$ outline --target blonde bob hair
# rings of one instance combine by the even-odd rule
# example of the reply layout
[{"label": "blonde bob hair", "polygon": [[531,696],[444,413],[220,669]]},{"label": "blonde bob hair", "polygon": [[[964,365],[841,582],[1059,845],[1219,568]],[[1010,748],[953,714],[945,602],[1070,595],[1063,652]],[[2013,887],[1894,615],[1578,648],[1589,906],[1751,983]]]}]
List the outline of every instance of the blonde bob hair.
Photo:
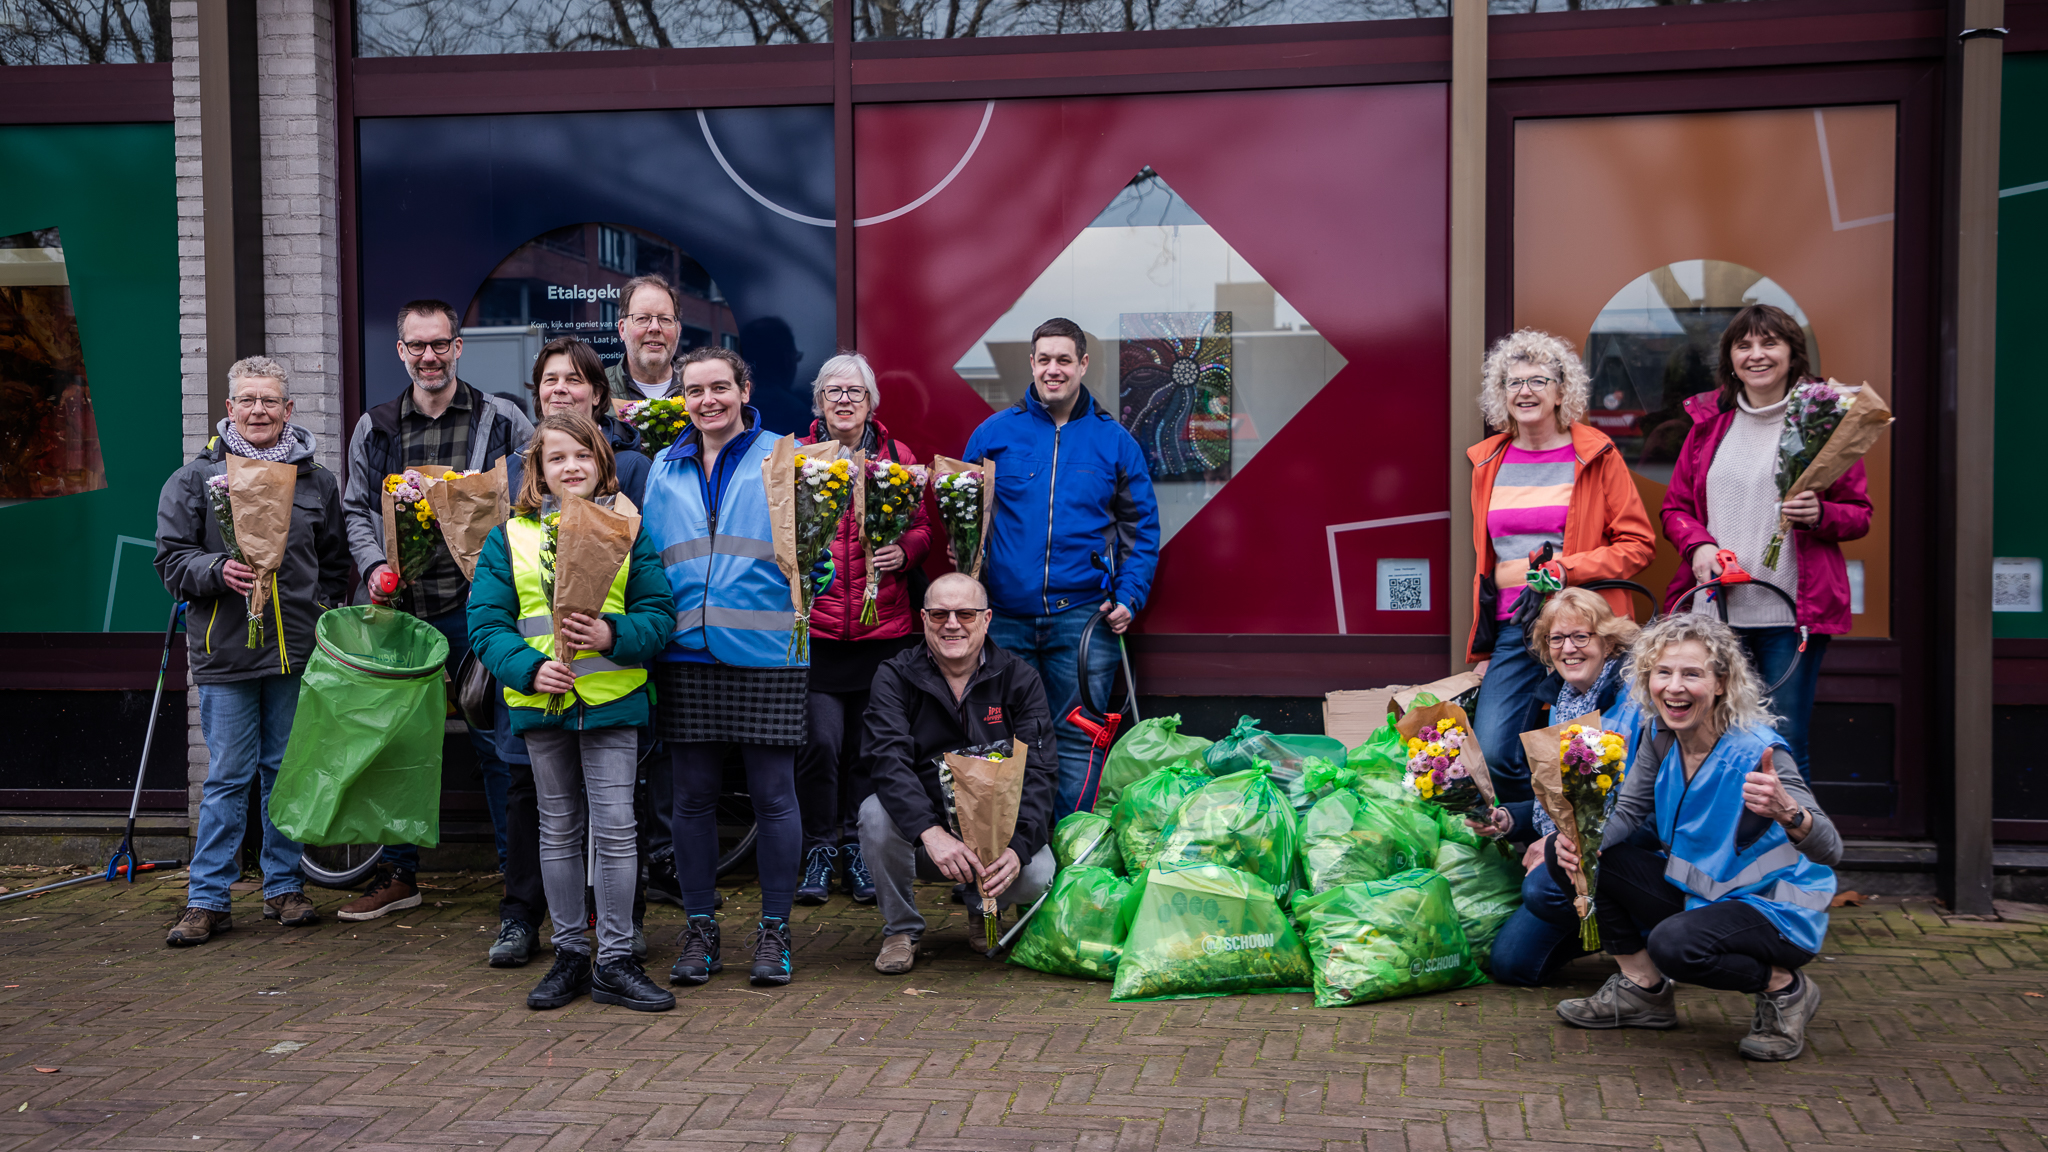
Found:
[{"label": "blonde bob hair", "polygon": [[1616,615],[1603,597],[1584,588],[1568,587],[1552,595],[1543,607],[1528,636],[1528,642],[1537,660],[1545,667],[1555,667],[1547,639],[1561,617],[1572,613],[1589,621],[1591,632],[1603,641],[1608,657],[1629,651],[1641,630],[1631,618]]},{"label": "blonde bob hair", "polygon": [[1722,692],[1711,704],[1708,718],[1721,731],[1771,726],[1777,719],[1764,702],[1762,688],[1735,631],[1708,614],[1676,613],[1659,618],[1641,630],[1631,653],[1626,677],[1638,702],[1647,712],[1656,712],[1649,684],[1654,669],[1668,647],[1691,640],[1705,647],[1713,673],[1722,681]]},{"label": "blonde bob hair", "polygon": [[1589,405],[1590,376],[1569,341],[1538,330],[1523,328],[1498,341],[1487,353],[1483,366],[1479,405],[1488,424],[1497,430],[1513,432],[1513,422],[1509,412],[1505,383],[1509,369],[1516,364],[1534,365],[1559,382],[1560,397],[1556,415],[1560,432],[1583,417]]}]

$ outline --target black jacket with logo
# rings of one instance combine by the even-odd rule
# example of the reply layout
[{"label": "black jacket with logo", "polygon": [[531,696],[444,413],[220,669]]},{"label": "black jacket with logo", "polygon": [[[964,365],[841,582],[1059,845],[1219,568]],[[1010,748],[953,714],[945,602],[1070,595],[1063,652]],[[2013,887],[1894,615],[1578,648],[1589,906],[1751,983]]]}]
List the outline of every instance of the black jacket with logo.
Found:
[{"label": "black jacket with logo", "polygon": [[925,829],[945,826],[943,799],[935,759],[950,751],[1016,739],[1027,744],[1027,768],[1015,832],[1009,844],[1024,865],[1050,840],[1057,783],[1057,760],[1054,728],[1042,683],[1035,669],[990,642],[984,645],[982,660],[957,703],[928,647],[920,643],[882,663],[872,684],[863,748],[876,794],[904,837],[915,844]]}]

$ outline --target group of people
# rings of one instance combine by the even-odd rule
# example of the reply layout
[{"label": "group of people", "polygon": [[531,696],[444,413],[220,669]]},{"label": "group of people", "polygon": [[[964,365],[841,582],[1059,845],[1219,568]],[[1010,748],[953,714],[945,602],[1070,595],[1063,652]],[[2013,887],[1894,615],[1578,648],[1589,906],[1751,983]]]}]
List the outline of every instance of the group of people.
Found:
[{"label": "group of people", "polygon": [[[407,304],[396,325],[408,390],[364,414],[351,437],[346,487],[314,462],[315,438],[294,423],[285,368],[261,356],[234,364],[217,436],[163,488],[156,563],[171,594],[190,603],[187,641],[210,759],[186,910],[167,942],[196,945],[231,927],[229,890],[252,785],[268,805],[318,613],[354,598],[386,601],[379,484],[410,467],[508,468],[510,508],[467,579],[444,548],[390,600],[448,636],[451,669],[471,649],[499,686],[492,729],[471,728],[505,877],[493,966],[527,964],[547,915],[555,961],[527,1002],[549,1009],[581,997],[655,1012],[675,1002],[644,970],[646,899],[671,899],[687,914],[670,983],[701,985],[723,970],[716,807],[729,766],[745,773],[762,901],[748,964],[753,983],[789,982],[791,905],[824,903],[836,887],[884,915],[878,971],[910,972],[925,925],[911,889],[917,879],[977,886],[1004,905],[1035,900],[1052,881],[1051,828],[1061,815],[1093,807],[1092,742],[1065,720],[1082,694],[1107,699],[1123,634],[1147,600],[1157,560],[1160,520],[1142,449],[1086,389],[1088,337],[1070,320],[1050,319],[1032,334],[1028,395],[980,424],[960,455],[996,461],[996,494],[980,579],[934,569],[934,531],[921,508],[901,540],[867,554],[851,515],[840,525],[809,619],[809,661],[793,662],[790,582],[776,561],[763,468],[777,438],[761,426],[746,360],[724,347],[680,350],[676,291],[651,275],[624,287],[617,365],[570,336],[546,344],[531,371],[532,411],[461,381],[458,314],[438,300]],[[1841,542],[1867,532],[1871,512],[1860,464],[1825,492],[1779,501],[1772,468],[1788,395],[1810,371],[1800,326],[1762,304],[1738,313],[1721,340],[1718,388],[1687,403],[1694,422],[1661,508],[1664,532],[1683,557],[1665,608],[1720,594],[1729,622],[1680,610],[1639,630],[1620,587],[1651,564],[1656,542],[1633,476],[1612,439],[1584,422],[1589,376],[1567,342],[1532,330],[1505,337],[1486,358],[1480,405],[1497,433],[1472,448],[1476,618],[1467,656],[1482,678],[1474,724],[1503,806],[1484,831],[1525,845],[1525,902],[1493,949],[1496,978],[1533,985],[1582,952],[1570,878],[1577,847],[1533,800],[1519,733],[1591,714],[1630,737],[1632,769],[1613,800],[1596,918],[1620,970],[1596,995],[1558,1007],[1580,1027],[1672,1026],[1672,979],[1759,995],[1749,1056],[1793,1057],[1820,992],[1798,973],[1819,947],[1840,839],[1806,784],[1808,719],[1826,638],[1851,626]],[[228,556],[206,499],[228,453],[298,466],[290,545],[278,581],[281,628],[248,632],[241,604],[254,573]],[[575,497],[640,515],[641,531],[598,613],[553,621],[543,573],[544,518]],[[1015,739],[1029,750],[1016,834],[998,861],[985,864],[959,840],[938,765],[946,752]],[[919,458],[877,419],[883,396],[866,358],[848,352],[825,362],[813,383],[814,422],[801,439],[908,465]],[[292,843],[264,820],[264,914],[290,928],[316,922]],[[366,893],[335,911],[342,920],[370,920],[419,903],[417,848],[392,844]],[[682,401],[689,428],[651,459],[618,406],[658,396]],[[1694,587],[1716,580],[1729,553],[1796,603]],[[1781,516],[1796,529],[1776,569],[1759,564]],[[877,623],[860,621],[866,582],[878,584]]]},{"label": "group of people", "polygon": [[[531,410],[459,378],[460,317],[442,301],[413,301],[399,312],[396,349],[410,386],[362,416],[350,440],[346,485],[315,463],[315,437],[293,423],[287,370],[259,356],[231,368],[227,411],[205,449],[166,483],[159,507],[158,567],[172,596],[189,602],[188,644],[210,758],[186,909],[166,942],[193,946],[232,928],[229,888],[252,793],[264,807],[264,915],[292,928],[318,922],[298,865],[301,849],[267,820],[268,798],[287,744],[301,673],[319,613],[355,599],[407,611],[447,636],[451,673],[472,650],[497,687],[492,727],[470,726],[505,883],[491,965],[525,966],[550,919],[554,965],[527,998],[539,1010],[583,996],[648,1012],[672,1007],[674,995],[646,974],[645,902],[676,902],[687,915],[669,982],[702,985],[724,969],[717,888],[719,802],[728,770],[744,773],[762,901],[747,964],[754,984],[788,983],[792,904],[823,904],[835,889],[881,908],[887,926],[878,969],[909,972],[925,925],[911,890],[915,880],[948,878],[1009,904],[1037,899],[1051,881],[1050,831],[1058,813],[1093,803],[1088,741],[1055,739],[1056,719],[1074,709],[1084,674],[1096,699],[1108,698],[1120,640],[1148,596],[1159,543],[1158,513],[1140,446],[1086,391],[1087,337],[1071,320],[1050,320],[1033,336],[1031,395],[978,428],[963,455],[996,460],[999,479],[982,581],[951,572],[926,580],[935,535],[922,507],[901,540],[868,554],[850,515],[833,539],[808,618],[808,660],[793,660],[791,583],[776,560],[763,466],[778,438],[760,424],[747,361],[722,346],[679,350],[678,294],[659,276],[642,276],[622,288],[621,360],[607,369],[589,343],[567,336],[542,347],[530,377]],[[400,582],[388,579],[380,496],[384,478],[425,466],[486,471],[505,461],[511,515],[489,535],[468,579],[444,545]],[[282,630],[247,630],[243,598],[254,575],[223,541],[206,490],[230,455],[298,463],[301,476],[278,601]],[[573,497],[639,516],[641,529],[599,612],[553,620],[542,559],[548,517]],[[986,865],[960,841],[937,763],[949,750],[1016,739],[1030,749],[1016,837],[1000,859]],[[849,352],[826,361],[813,383],[814,422],[800,439],[907,465],[920,459],[876,418],[883,398],[868,360]],[[366,892],[333,912],[344,921],[372,920],[420,904],[418,848],[387,844]],[[620,413],[626,403],[659,397],[680,401],[690,417],[683,436],[651,457]],[[876,623],[860,619],[867,582],[877,584]],[[1088,668],[1076,666],[1085,629],[1095,629]]]}]

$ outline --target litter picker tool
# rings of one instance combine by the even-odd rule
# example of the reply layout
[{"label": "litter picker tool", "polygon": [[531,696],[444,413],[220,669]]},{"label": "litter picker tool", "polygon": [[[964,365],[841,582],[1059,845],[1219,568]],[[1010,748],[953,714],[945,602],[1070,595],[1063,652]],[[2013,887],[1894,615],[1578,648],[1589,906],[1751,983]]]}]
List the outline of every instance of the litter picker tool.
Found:
[{"label": "litter picker tool", "polygon": [[162,866],[177,867],[182,861],[155,861],[146,865],[138,859],[133,843],[135,824],[163,696],[170,650],[177,628],[186,608],[185,601],[177,601],[170,610],[146,734],[135,782],[123,840],[110,859],[104,878],[111,882],[125,871],[129,883],[133,883],[135,873],[146,868]]}]

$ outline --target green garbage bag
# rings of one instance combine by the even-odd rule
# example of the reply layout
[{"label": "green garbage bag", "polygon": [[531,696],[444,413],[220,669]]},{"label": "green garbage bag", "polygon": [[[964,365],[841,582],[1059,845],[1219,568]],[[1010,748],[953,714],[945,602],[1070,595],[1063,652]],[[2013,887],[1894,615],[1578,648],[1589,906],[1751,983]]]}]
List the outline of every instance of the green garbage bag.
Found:
[{"label": "green garbage bag", "polygon": [[1418,852],[1416,867],[1429,867],[1433,864],[1442,835],[1435,806],[1428,804],[1401,778],[1390,779],[1375,772],[1354,772],[1349,787],[1381,805],[1383,809],[1403,823]]},{"label": "green garbage bag", "polygon": [[1182,801],[1209,782],[1208,774],[1185,759],[1134,783],[1125,789],[1111,815],[1118,839],[1118,846],[1127,871],[1134,876],[1140,875],[1151,865],[1161,849],[1164,830],[1171,822]]},{"label": "green garbage bag", "polygon": [[1348,766],[1361,775],[1399,781],[1406,776],[1406,755],[1402,739],[1390,718],[1373,732],[1366,741],[1348,752],[1345,759]]},{"label": "green garbage bag", "polygon": [[1205,764],[1211,774],[1220,777],[1245,770],[1262,761],[1270,766],[1273,783],[1289,798],[1298,813],[1306,811],[1310,801],[1300,792],[1299,783],[1306,770],[1306,761],[1313,758],[1342,762],[1346,752],[1341,742],[1328,736],[1300,734],[1274,734],[1259,728],[1259,721],[1250,716],[1241,716],[1240,721],[1225,738],[1210,746],[1204,754]]},{"label": "green garbage bag", "polygon": [[1082,866],[1060,870],[1042,907],[1037,911],[1008,956],[1009,962],[1050,974],[1101,980],[1112,980],[1118,965],[1125,926],[1122,913],[1133,883],[1101,867]]},{"label": "green garbage bag", "polygon": [[1294,901],[1294,909],[1313,962],[1315,1002],[1318,1007],[1335,1007],[1464,987],[1487,982],[1468,945],[1455,908],[1449,882],[1433,870],[1413,869],[1382,880],[1345,885]]},{"label": "green garbage bag", "polygon": [[287,837],[309,844],[437,844],[443,742],[447,709],[442,670],[449,646],[442,633],[412,615],[388,607],[360,606],[331,609],[317,619],[315,648],[304,669],[291,735],[269,801],[269,819]]},{"label": "green garbage bag", "polygon": [[1475,848],[1490,842],[1488,838],[1479,835],[1472,830],[1462,815],[1455,815],[1444,809],[1433,805],[1428,805],[1427,809],[1433,816],[1437,825],[1439,842],[1444,845],[1457,844],[1469,848]]},{"label": "green garbage bag", "polygon": [[1511,915],[1522,906],[1521,893],[1524,874],[1517,862],[1496,841],[1483,841],[1475,847],[1447,840],[1438,849],[1434,869],[1449,882],[1453,901],[1475,960],[1489,971],[1491,946]]},{"label": "green garbage bag", "polygon": [[1291,890],[1301,835],[1294,809],[1270,780],[1270,768],[1260,761],[1254,767],[1212,780],[1182,802],[1164,834],[1162,847],[1154,863],[1167,867],[1204,861],[1223,864],[1260,877],[1283,895]]},{"label": "green garbage bag", "polygon": [[1218,863],[1148,869],[1125,903],[1128,928],[1111,998],[1118,1001],[1200,997],[1252,992],[1307,992],[1312,980],[1308,954],[1269,885],[1255,876]]},{"label": "green garbage bag", "polygon": [[1139,780],[1184,758],[1200,764],[1202,755],[1213,742],[1201,737],[1178,734],[1181,716],[1176,714],[1140,721],[1119,739],[1107,754],[1093,811],[1106,815],[1111,812],[1124,789]]},{"label": "green garbage bag", "polygon": [[1103,867],[1117,875],[1124,875],[1125,869],[1111,820],[1107,816],[1089,812],[1076,812],[1062,818],[1055,827],[1052,842],[1055,859],[1061,871],[1077,867]]},{"label": "green garbage bag", "polygon": [[[1317,801],[1303,820],[1302,863],[1308,890],[1315,894],[1348,884],[1385,879],[1395,874],[1430,864],[1424,845],[1413,835],[1411,822],[1387,804],[1350,787],[1337,787]],[[1351,780],[1356,776],[1340,769]]]}]

